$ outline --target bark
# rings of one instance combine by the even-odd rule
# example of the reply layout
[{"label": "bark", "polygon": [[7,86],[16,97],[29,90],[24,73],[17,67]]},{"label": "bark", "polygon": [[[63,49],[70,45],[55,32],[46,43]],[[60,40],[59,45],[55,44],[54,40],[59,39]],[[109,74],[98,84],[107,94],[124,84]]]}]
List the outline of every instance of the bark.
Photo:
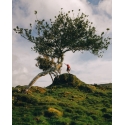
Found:
[{"label": "bark", "polygon": [[50,72],[49,74],[52,80],[52,83],[54,81],[52,76]]},{"label": "bark", "polygon": [[55,71],[57,69],[55,67],[51,67],[51,68],[38,74],[38,75],[33,78],[33,79],[29,84],[27,88],[28,90],[37,80],[37,79],[48,74],[49,73]]},{"label": "bark", "polygon": [[[26,92],[27,92],[30,87],[37,81],[37,79],[48,74],[55,73],[57,77],[59,72],[60,75],[62,64],[62,62],[60,62],[60,63],[55,66],[57,67],[52,67],[47,70],[40,73],[34,77],[32,81],[31,81],[27,87]],[[52,79],[53,80],[52,76],[50,75]]]}]

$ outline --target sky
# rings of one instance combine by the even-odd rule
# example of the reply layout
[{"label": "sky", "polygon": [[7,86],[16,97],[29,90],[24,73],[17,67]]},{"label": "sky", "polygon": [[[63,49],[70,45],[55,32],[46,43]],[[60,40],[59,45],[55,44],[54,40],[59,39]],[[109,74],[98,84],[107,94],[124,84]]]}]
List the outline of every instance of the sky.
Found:
[{"label": "sky", "polygon": [[[47,22],[50,18],[54,20],[54,16],[58,15],[60,8],[63,8],[63,11],[66,12],[72,10],[73,10],[77,13],[79,8],[80,9],[82,10],[80,11],[90,16],[88,18],[90,22],[93,22],[93,24],[96,28],[98,33],[100,33],[107,30],[105,29],[108,28],[111,30],[106,34],[111,37],[112,37],[112,1],[110,0],[36,0],[13,0],[12,3],[12,28],[15,28],[17,26],[25,28],[28,28],[30,23],[34,24],[35,17],[34,13],[35,9],[38,12],[37,17],[40,20],[45,19]],[[64,63],[66,63],[70,64],[71,68],[71,72],[69,73],[76,75],[79,79],[88,84],[92,84],[95,83],[99,84],[104,83],[108,83],[112,82],[112,44],[111,44],[106,52],[104,53],[102,58],[99,58],[88,52],[84,52],[83,54],[79,52],[74,53],[70,52],[67,52],[64,57]],[[39,73],[43,71],[39,69],[35,66],[36,63],[35,58],[39,55],[30,49],[33,47],[33,44],[29,42],[13,31],[12,32],[12,86],[23,85],[28,85],[31,80]],[[51,79],[49,75],[45,75],[47,76],[42,77],[36,81],[35,86],[38,86],[45,87],[51,84],[52,83]],[[66,67],[64,64],[62,68],[62,73],[66,73]]]}]

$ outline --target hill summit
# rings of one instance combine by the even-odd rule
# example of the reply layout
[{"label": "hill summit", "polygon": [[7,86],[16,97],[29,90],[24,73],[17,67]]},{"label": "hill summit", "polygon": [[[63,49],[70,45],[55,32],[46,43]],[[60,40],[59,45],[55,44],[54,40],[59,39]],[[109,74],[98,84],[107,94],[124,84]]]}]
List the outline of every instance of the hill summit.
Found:
[{"label": "hill summit", "polygon": [[74,87],[79,86],[86,83],[83,82],[74,75],[72,74],[65,73],[60,75],[59,75],[58,79],[56,76],[55,78],[52,84],[52,85],[49,86],[53,86],[58,85],[67,86],[73,86]]},{"label": "hill summit", "polygon": [[92,85],[88,84],[87,84],[79,79],[74,75],[72,74],[65,73],[60,75],[58,76],[60,77],[55,77],[55,78],[52,84],[46,88],[56,88],[54,87],[58,88],[63,87],[72,88],[72,87],[77,89],[81,91],[88,92],[94,92],[96,89],[96,87]]}]

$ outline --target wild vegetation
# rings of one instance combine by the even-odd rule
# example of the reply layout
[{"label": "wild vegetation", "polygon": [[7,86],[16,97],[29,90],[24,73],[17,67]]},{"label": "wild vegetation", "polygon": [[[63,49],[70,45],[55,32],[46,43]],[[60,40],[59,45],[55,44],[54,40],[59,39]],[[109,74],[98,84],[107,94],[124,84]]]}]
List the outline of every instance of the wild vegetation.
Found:
[{"label": "wild vegetation", "polygon": [[71,74],[63,74],[58,77],[60,78],[55,78],[52,84],[49,86],[45,88],[40,87],[36,86],[32,86],[26,94],[25,91],[25,87],[27,86],[17,86],[12,88],[12,124],[15,125],[111,125],[112,123],[112,83],[100,85],[94,84],[93,85],[87,84],[78,79],[77,77]]}]

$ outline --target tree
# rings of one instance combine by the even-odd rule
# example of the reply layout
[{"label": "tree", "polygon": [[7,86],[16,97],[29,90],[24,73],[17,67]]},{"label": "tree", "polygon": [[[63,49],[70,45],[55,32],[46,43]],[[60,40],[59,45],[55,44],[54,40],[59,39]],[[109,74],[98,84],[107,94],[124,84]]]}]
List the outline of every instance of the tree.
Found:
[{"label": "tree", "polygon": [[[39,57],[36,59],[38,63],[38,67],[44,71],[40,73],[30,82],[29,87],[40,77],[45,75],[49,73],[59,75],[57,74],[61,72],[62,63],[64,59],[64,54],[69,51],[72,51],[73,53],[77,51],[88,51],[93,54],[99,56],[97,57],[101,57],[104,52],[105,49],[106,51],[110,43],[110,37],[105,37],[104,35],[105,33],[103,32],[99,35],[97,34],[96,29],[88,19],[87,20],[88,15],[83,14],[85,13],[80,13],[80,8],[78,14],[75,18],[74,16],[70,16],[73,11],[72,9],[72,12],[68,11],[67,13],[64,13],[61,7],[61,12],[60,10],[58,16],[55,16],[55,20],[53,22],[50,18],[50,22],[46,22],[43,18],[43,20],[38,20],[37,17],[37,11],[35,11],[36,18],[35,23],[35,28],[34,28],[31,23],[29,29],[19,28],[19,26],[17,26],[14,30],[15,32],[19,34],[26,39],[33,43],[34,43],[34,47],[31,49],[33,50],[41,55],[43,57]],[[45,66],[43,62],[44,61],[48,58],[49,63],[45,63],[48,64]],[[37,34],[33,34],[34,29]],[[106,30],[109,31],[108,27]]]}]

